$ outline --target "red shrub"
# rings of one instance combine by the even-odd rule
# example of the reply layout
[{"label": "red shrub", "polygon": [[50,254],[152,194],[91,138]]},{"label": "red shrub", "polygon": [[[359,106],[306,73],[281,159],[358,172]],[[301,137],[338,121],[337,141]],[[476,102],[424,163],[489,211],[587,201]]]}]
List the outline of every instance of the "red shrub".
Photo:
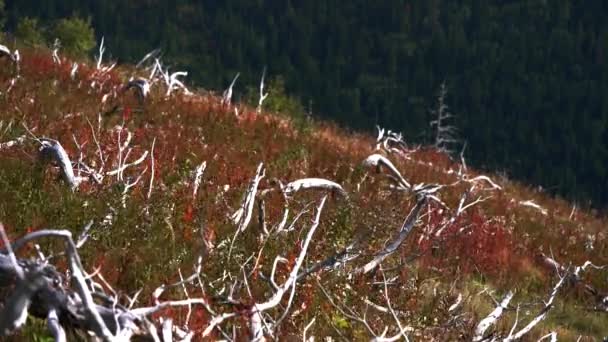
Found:
[{"label": "red shrub", "polygon": [[[512,235],[504,226],[495,220],[490,220],[477,210],[473,210],[466,217],[461,218],[446,228],[438,239],[433,239],[433,234],[420,240],[419,247],[423,251],[422,264],[428,267],[434,267],[449,270],[458,270],[464,273],[479,271],[486,275],[501,275],[516,268],[517,261],[514,253],[515,245]],[[432,210],[429,221],[436,226],[439,220]]]}]

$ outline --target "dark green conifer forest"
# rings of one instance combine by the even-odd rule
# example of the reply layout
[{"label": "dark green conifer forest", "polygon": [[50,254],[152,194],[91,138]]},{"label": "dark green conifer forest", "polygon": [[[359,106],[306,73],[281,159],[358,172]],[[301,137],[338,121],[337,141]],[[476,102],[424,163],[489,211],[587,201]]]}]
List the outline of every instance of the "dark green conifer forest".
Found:
[{"label": "dark green conifer forest", "polygon": [[257,87],[263,68],[267,67],[269,77],[284,80],[286,92],[300,99],[303,109],[318,117],[330,119],[355,130],[373,130],[376,125],[403,132],[405,139],[414,143],[431,143],[433,135],[430,123],[440,86],[444,81],[447,89],[446,103],[456,118],[452,120],[462,142],[467,142],[466,158],[475,167],[504,171],[511,177],[542,186],[549,191],[597,207],[606,207],[608,199],[608,2],[599,0],[461,1],[423,0],[339,1],[335,0],[283,1],[243,0],[206,1],[182,0],[169,1],[153,0],[114,1],[84,0],[4,0],[5,9],[0,16],[7,32],[14,32],[26,18],[35,18],[49,45],[59,19],[78,17],[90,21],[98,42],[103,36],[113,58],[123,62],[137,62],[144,54],[157,47],[163,50],[163,59],[175,69],[187,69],[191,83],[203,88],[220,90],[225,88],[237,72],[241,73],[234,94],[244,98],[249,88]]}]

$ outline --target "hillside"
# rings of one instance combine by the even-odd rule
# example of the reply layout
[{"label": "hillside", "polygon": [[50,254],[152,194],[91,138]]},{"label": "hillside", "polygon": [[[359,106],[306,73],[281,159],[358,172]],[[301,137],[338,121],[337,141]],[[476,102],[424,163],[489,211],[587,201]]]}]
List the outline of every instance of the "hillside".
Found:
[{"label": "hillside", "polygon": [[[198,0],[157,0],[110,2],[90,0],[4,0],[6,11],[0,10],[0,27],[6,17],[5,29],[34,44],[43,39],[50,46],[59,35],[66,48],[71,37],[62,38],[55,30],[59,20],[76,16],[90,21],[99,42],[104,36],[114,58],[123,61],[135,61],[152,49],[161,48],[165,61],[176,67],[189,69],[190,84],[210,89],[224,89],[238,71],[241,76],[235,87],[237,98],[255,89],[263,68],[267,67],[269,80],[283,79],[288,93],[298,97],[305,110],[320,118],[369,133],[378,125],[402,132],[409,141],[427,144],[432,140],[429,109],[434,107],[440,85],[445,82],[448,90],[447,103],[456,116],[452,123],[459,129],[461,142],[468,141],[467,160],[477,168],[505,171],[511,178],[541,186],[551,192],[585,204],[591,202],[597,209],[608,206],[608,129],[608,62],[608,2],[567,0],[491,1],[469,0],[304,1]],[[30,25],[32,17],[38,25]]]},{"label": "hillside", "polygon": [[[143,97],[136,86],[126,87],[131,77],[149,77],[150,69],[71,61],[46,50],[22,50],[18,63],[5,56],[0,62],[0,218],[18,259],[6,248],[0,255],[0,333],[19,339],[39,340],[48,334],[43,317],[56,317],[71,341],[88,329],[98,335],[115,334],[117,322],[124,334],[180,339],[287,340],[304,338],[354,340],[444,340],[537,339],[552,333],[562,340],[598,341],[608,334],[606,271],[598,266],[608,265],[605,219],[497,175],[483,175],[431,148],[416,146],[387,131],[375,137],[348,133],[329,124],[260,111],[207,92],[191,93],[180,86],[179,79],[158,75],[149,80],[150,90]],[[15,328],[21,311],[32,300],[26,326]],[[76,246],[63,242],[70,231]],[[62,329],[53,324],[52,331],[60,336]],[[56,293],[71,293],[70,301]]]}]

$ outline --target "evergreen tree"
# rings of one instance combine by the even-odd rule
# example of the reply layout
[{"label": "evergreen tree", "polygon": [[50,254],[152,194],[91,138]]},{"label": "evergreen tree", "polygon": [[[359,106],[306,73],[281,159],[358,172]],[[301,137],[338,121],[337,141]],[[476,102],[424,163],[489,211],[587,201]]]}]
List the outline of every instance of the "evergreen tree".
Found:
[{"label": "evergreen tree", "polygon": [[85,55],[96,46],[95,36],[93,28],[91,26],[91,18],[85,20],[77,17],[71,17],[69,18],[59,19],[55,24],[51,33],[52,37],[60,40],[63,49],[68,53],[79,57]]},{"label": "evergreen tree", "polygon": [[39,26],[37,18],[23,17],[17,25],[15,32],[16,37],[26,44],[34,45],[35,46],[39,45],[43,45],[45,41],[44,36],[44,32]]}]

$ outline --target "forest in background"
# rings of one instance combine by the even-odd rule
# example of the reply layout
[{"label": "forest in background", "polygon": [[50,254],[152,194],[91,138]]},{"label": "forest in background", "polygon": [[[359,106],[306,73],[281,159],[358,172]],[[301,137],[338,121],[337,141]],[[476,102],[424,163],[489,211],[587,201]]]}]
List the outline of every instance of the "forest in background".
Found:
[{"label": "forest in background", "polygon": [[24,18],[37,18],[41,29],[49,27],[58,19],[73,16],[90,19],[98,41],[104,36],[111,56],[120,61],[136,61],[156,46],[163,50],[163,59],[175,69],[188,69],[190,82],[207,89],[224,90],[237,72],[242,73],[235,87],[235,96],[243,96],[258,84],[263,68],[267,66],[269,78],[283,78],[288,93],[298,97],[304,110],[358,130],[372,130],[375,124],[404,133],[405,139],[412,142],[431,142],[432,130],[429,125],[440,85],[445,81],[448,91],[446,102],[457,117],[452,122],[458,129],[461,140],[467,142],[466,158],[478,167],[505,171],[510,177],[541,185],[547,190],[584,203],[590,200],[599,208],[608,203],[608,131],[608,100],[605,96],[608,84],[605,56],[608,51],[608,3],[601,1],[510,1],[488,2],[477,0],[451,1],[305,1],[171,1],[147,0],[115,2],[60,0],[5,0],[5,30],[13,33]]}]

